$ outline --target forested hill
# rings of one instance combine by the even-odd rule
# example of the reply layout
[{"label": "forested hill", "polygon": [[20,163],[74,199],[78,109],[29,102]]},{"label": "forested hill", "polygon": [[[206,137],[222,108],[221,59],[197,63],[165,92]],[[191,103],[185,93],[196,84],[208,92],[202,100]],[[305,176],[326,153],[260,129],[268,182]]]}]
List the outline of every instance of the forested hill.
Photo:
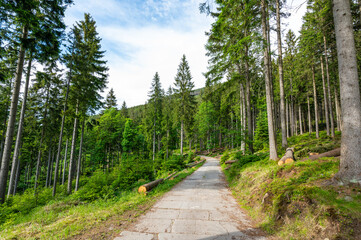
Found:
[{"label": "forested hill", "polygon": [[[149,86],[146,104],[128,109],[125,100],[117,110],[117,93],[111,88],[104,100],[102,94],[108,86],[110,72],[96,18],[87,13],[66,31],[64,18],[73,0],[35,1],[16,1],[2,0],[0,4],[0,157],[0,238],[11,239],[63,239],[86,235],[87,230],[96,229],[98,236],[115,233],[105,226],[109,223],[122,225],[133,220],[175,184],[196,169],[184,170],[189,163],[200,159],[196,155],[200,153],[218,156],[236,197],[252,214],[260,227],[276,238],[283,239],[290,235],[296,239],[328,238],[355,239],[359,236],[361,194],[361,102],[360,98],[361,42],[361,14],[360,1],[336,0],[312,0],[306,2],[307,8],[299,34],[284,29],[282,24],[288,15],[287,1],[269,0],[205,1],[194,8],[214,19],[207,33],[206,54],[209,58],[204,88],[196,89],[192,73],[200,69],[192,69],[185,54],[180,58],[172,86],[165,90],[157,68],[148,79],[153,79],[143,84]],[[163,183],[147,196],[140,196],[133,190],[143,184],[179,171],[179,177]]]}]

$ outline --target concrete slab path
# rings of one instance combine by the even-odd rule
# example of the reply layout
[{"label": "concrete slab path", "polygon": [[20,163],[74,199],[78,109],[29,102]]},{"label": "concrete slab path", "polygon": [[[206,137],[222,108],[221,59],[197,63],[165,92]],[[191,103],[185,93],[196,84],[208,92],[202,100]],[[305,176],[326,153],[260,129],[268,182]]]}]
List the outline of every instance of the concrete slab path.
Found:
[{"label": "concrete slab path", "polygon": [[225,180],[217,159],[207,157],[205,164],[163,196],[145,215],[141,216],[137,222],[121,233],[121,235],[114,240],[241,240],[252,239],[257,240],[266,239],[258,229],[252,228],[251,224],[247,217],[241,210],[227,187]]}]

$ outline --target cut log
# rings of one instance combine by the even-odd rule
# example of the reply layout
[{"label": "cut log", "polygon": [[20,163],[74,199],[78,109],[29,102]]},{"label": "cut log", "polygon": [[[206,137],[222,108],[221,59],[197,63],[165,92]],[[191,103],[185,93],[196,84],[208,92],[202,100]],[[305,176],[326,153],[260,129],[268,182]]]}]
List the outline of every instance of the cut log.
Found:
[{"label": "cut log", "polygon": [[284,164],[289,164],[294,162],[295,161],[294,156],[294,148],[287,148],[286,151],[285,155],[279,160],[281,161],[278,161],[278,165],[281,166]]},{"label": "cut log", "polygon": [[149,191],[164,181],[164,180],[165,179],[162,178],[158,179],[149,183],[143,185],[138,188],[138,192],[141,193],[145,193]]},{"label": "cut log", "polygon": [[173,176],[177,174],[177,172],[175,172],[173,173],[164,179],[165,180],[171,179]]},{"label": "cut log", "polygon": [[179,173],[175,175],[170,178],[170,180],[174,180],[175,178],[179,176]]},{"label": "cut log", "polygon": [[228,166],[223,170],[228,170],[233,166],[230,165]]},{"label": "cut log", "polygon": [[294,162],[294,159],[292,158],[288,158],[285,160],[285,164],[290,164]]},{"label": "cut log", "polygon": [[238,161],[236,160],[228,160],[224,162],[226,163],[224,164],[232,164]]},{"label": "cut log", "polygon": [[195,166],[200,163],[204,162],[206,160],[201,160],[203,161],[194,162],[186,165],[187,168],[190,168]]},{"label": "cut log", "polygon": [[311,160],[315,160],[319,158],[326,157],[333,157],[340,156],[341,153],[340,148],[336,148],[336,149],[320,154],[316,155],[313,155],[308,158]]}]

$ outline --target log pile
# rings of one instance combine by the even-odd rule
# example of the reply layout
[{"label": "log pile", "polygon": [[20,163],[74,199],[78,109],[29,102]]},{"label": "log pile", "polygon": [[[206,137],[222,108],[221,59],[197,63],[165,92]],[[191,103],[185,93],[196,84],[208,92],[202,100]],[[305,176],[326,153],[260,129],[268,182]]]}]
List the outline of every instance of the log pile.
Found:
[{"label": "log pile", "polygon": [[294,156],[294,148],[287,148],[286,151],[285,155],[279,160],[278,165],[281,166],[284,164],[290,164],[294,162],[295,161]]}]

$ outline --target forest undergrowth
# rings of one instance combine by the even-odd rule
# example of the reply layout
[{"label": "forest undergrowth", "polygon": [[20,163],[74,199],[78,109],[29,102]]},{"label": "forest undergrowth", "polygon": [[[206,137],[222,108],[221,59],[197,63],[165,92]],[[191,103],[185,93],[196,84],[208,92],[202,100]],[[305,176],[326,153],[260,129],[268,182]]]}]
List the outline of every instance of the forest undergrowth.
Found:
[{"label": "forest undergrowth", "polygon": [[[118,179],[122,176],[122,171],[116,168],[111,173],[104,173],[104,171],[97,171],[91,177],[82,179],[82,187],[72,195],[67,195],[65,186],[60,186],[55,198],[51,197],[51,188],[38,189],[36,196],[31,188],[21,194],[16,195],[6,201],[0,208],[0,239],[111,239],[115,237],[129,224],[135,221],[135,219],[151,207],[161,196],[172,188],[176,184],[199,168],[201,164],[191,168],[182,170],[176,178],[167,180],[145,195],[139,194],[137,191],[138,187],[149,180],[139,179],[125,188]],[[160,172],[157,177],[164,177],[177,170],[173,169],[169,171]],[[191,161],[187,158],[185,162]]]},{"label": "forest undergrowth", "polygon": [[[314,133],[295,136],[288,139],[290,147],[294,147],[296,162],[289,165],[278,166],[276,161],[269,160],[268,150],[262,150],[252,155],[243,155],[239,149],[228,150],[223,153],[221,159],[223,169],[227,168],[223,161],[234,159],[239,159],[231,168],[224,170],[233,194],[241,205],[258,224],[263,229],[270,234],[271,239],[361,239],[361,189],[357,186],[342,186],[331,184],[332,177],[339,169],[339,157],[320,158],[316,160],[305,160],[309,152],[316,152],[321,153],[331,150],[340,146],[340,132],[336,133],[336,137],[333,139],[327,136],[325,132],[321,132],[320,138],[316,139]],[[279,158],[285,153],[278,149]]]}]

